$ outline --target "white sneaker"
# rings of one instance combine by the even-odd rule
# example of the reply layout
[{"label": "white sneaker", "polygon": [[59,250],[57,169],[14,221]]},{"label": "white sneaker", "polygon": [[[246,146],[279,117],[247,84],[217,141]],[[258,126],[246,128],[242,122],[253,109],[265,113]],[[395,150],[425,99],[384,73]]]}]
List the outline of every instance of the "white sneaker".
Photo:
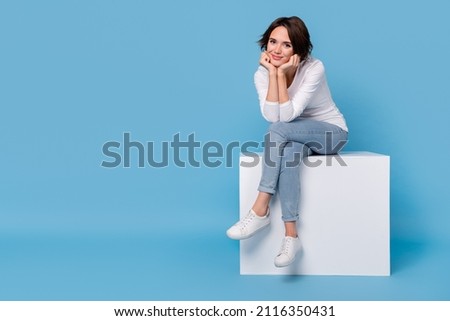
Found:
[{"label": "white sneaker", "polygon": [[298,237],[293,238],[295,237],[286,236],[283,240],[281,247],[281,248],[278,254],[275,258],[274,263],[276,267],[283,267],[287,266],[293,262],[294,262],[297,252],[300,250],[301,246],[300,241]]},{"label": "white sneaker", "polygon": [[226,233],[228,237],[232,239],[239,240],[245,239],[250,237],[260,230],[269,225],[270,221],[269,216],[269,209],[264,217],[259,216],[251,209],[245,217],[228,229]]}]

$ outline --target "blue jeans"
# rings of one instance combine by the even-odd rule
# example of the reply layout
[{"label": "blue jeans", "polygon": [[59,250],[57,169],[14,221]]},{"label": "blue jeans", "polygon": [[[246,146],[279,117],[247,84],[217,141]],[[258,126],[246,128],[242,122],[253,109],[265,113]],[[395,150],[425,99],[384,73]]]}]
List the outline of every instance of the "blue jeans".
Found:
[{"label": "blue jeans", "polygon": [[262,175],[258,189],[261,192],[265,192],[273,195],[278,191],[280,199],[282,212],[282,220],[286,222],[298,220],[300,204],[300,166],[304,157],[313,154],[334,154],[338,153],[347,141],[348,132],[335,125],[319,121],[304,119],[297,119],[290,122],[276,122],[271,124],[268,132],[265,137],[264,156]]}]

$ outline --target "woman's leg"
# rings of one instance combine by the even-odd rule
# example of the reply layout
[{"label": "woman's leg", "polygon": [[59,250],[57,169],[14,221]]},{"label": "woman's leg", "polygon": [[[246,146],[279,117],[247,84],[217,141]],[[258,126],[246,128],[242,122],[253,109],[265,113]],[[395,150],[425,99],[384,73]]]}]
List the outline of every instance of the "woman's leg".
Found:
[{"label": "woman's leg", "polygon": [[[265,138],[265,142],[262,175],[258,189],[259,193],[248,215],[237,223],[227,231],[228,236],[235,239],[243,239],[251,236],[259,230],[269,224],[269,205],[271,197],[277,191],[285,152],[284,149],[288,142],[299,143],[308,147],[307,151],[308,155],[312,151],[322,154],[330,154],[339,152],[334,146],[343,146],[335,143],[342,140],[346,140],[347,136],[346,132],[337,126],[322,122],[307,120],[295,120],[288,123],[279,122],[271,124],[269,131]],[[298,204],[299,192],[299,187],[296,192],[292,192],[292,180],[282,180],[283,187],[279,189],[283,196],[282,206],[283,220],[285,221],[286,235],[292,235],[296,234],[296,227],[295,223],[298,218],[298,206],[294,205],[288,205],[289,210],[286,209],[287,204]],[[299,178],[298,172],[300,163],[292,170],[298,174],[290,177]],[[283,172],[289,173],[290,169],[286,162],[283,166]],[[300,152],[300,160],[307,154]],[[285,155],[289,157],[289,152]],[[287,192],[281,192],[285,189]],[[303,151],[303,147],[299,149]]]},{"label": "woman's leg", "polygon": [[278,183],[278,192],[280,199],[282,214],[282,219],[285,225],[285,236],[297,237],[297,233],[296,222],[299,216],[299,198],[301,186],[300,185],[300,166],[304,158],[312,153],[311,149],[306,144],[295,142],[288,142],[283,149],[283,156],[280,169],[280,173]]},{"label": "woman's leg", "polygon": [[332,154],[337,153],[347,140],[347,133],[337,126],[322,122],[307,120],[298,120],[288,123],[273,123],[266,138],[263,172],[259,187],[260,193],[274,194],[278,189],[282,211],[282,216],[285,226],[285,234],[280,251],[275,259],[275,266],[282,267],[291,264],[295,259],[296,253],[301,246],[297,235],[297,228],[296,223],[299,217],[300,179],[300,166],[304,157],[309,155],[313,152],[321,154]]},{"label": "woman's leg", "polygon": [[[283,149],[287,142],[298,142],[306,145],[316,153],[323,154],[333,154],[338,153],[343,146],[342,142],[347,142],[347,132],[335,125],[319,121],[304,119],[300,119],[290,122],[280,122],[272,123],[269,128],[269,132],[266,136],[265,141],[265,165],[274,170],[266,173],[268,174],[277,173],[276,168],[280,169],[281,159],[283,155]],[[273,188],[273,186],[265,186],[268,188]]]},{"label": "woman's leg", "polygon": [[277,189],[279,192],[282,204],[283,220],[288,221],[298,220],[300,183],[297,179],[299,176],[300,165],[304,157],[312,153],[325,154],[333,154],[338,153],[347,140],[347,132],[336,126],[328,123],[311,120],[295,120],[288,123],[278,122],[271,125],[266,141],[266,145],[274,146],[270,149],[265,148],[265,160],[263,166],[263,174],[260,183],[259,190],[274,194]]},{"label": "woman's leg", "polygon": [[274,261],[275,266],[282,267],[289,265],[294,261],[297,253],[300,248],[300,241],[297,232],[297,222],[299,214],[300,177],[300,167],[304,157],[308,156],[311,152],[307,145],[297,142],[288,142],[283,149],[283,154],[278,182],[278,190],[282,212],[282,218],[284,222],[285,230],[285,237],[283,238],[281,248]]},{"label": "woman's leg", "polygon": [[262,173],[258,190],[259,192],[255,201],[251,209],[259,216],[262,216],[268,213],[270,200],[275,193],[277,188],[280,171],[280,164],[284,146],[273,146],[277,142],[271,138],[271,132],[269,127],[269,132],[265,135],[264,146],[264,151],[262,165]]},{"label": "woman's leg", "polygon": [[[284,157],[286,144],[291,143],[299,143],[307,146],[309,150],[303,150],[304,148],[300,145],[291,146],[294,154],[297,148],[300,160],[304,157],[305,152],[309,153],[313,152],[321,154],[330,154],[337,153],[342,145],[338,141],[346,141],[347,137],[347,133],[337,126],[328,123],[311,120],[305,120],[301,119],[290,122],[277,122],[270,125],[268,134],[265,135],[265,140],[262,175],[258,189],[259,193],[253,208],[260,209],[268,205],[271,195],[275,194],[278,188],[279,180]],[[294,157],[288,153],[287,157]],[[301,162],[297,161],[297,166]],[[296,167],[291,165],[287,167]]]},{"label": "woman's leg", "polygon": [[[294,142],[288,142],[281,151],[281,164],[278,176],[278,180],[272,183],[274,187],[278,186],[283,215],[282,218],[287,223],[286,228],[286,235],[292,236],[296,236],[295,226],[295,222],[298,218],[299,199],[300,187],[300,179],[299,175],[300,165],[304,157],[312,153],[312,152],[305,144]],[[263,191],[260,190],[254,203],[251,209],[259,216],[264,216],[268,212],[270,200],[275,189],[271,190],[262,188]],[[271,171],[271,167],[265,169],[267,176],[267,171]]]},{"label": "woman's leg", "polygon": [[256,199],[252,207],[252,209],[255,213],[257,215],[262,217],[262,216],[266,215],[269,209],[269,205],[272,195],[273,194],[259,191]]}]

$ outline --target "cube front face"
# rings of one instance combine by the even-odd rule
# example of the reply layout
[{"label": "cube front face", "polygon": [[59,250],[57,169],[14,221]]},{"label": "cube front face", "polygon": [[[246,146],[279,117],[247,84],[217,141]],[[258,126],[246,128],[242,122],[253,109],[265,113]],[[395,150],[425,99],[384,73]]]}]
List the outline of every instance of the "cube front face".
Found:
[{"label": "cube front face", "polygon": [[[281,208],[277,194],[271,201],[271,225],[248,240],[240,241],[240,274],[281,274],[314,275],[374,275],[383,276],[390,275],[389,226],[389,156],[364,152],[342,153],[340,156],[347,166],[343,166],[332,156],[309,156],[309,163],[321,164],[312,168],[302,164],[301,173],[300,218],[298,224],[298,230],[302,245],[302,250],[294,263],[284,268],[275,267],[273,261],[280,247],[284,232],[284,225],[281,219]],[[255,166],[248,166],[254,159],[249,156],[240,156],[240,217],[245,216],[255,200],[261,172],[261,157]]]}]

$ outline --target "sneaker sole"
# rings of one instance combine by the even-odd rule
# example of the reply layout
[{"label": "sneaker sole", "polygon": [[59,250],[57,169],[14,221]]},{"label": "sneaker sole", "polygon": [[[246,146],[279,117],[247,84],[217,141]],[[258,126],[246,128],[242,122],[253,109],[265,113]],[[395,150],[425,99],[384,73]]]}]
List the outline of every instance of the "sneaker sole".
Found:
[{"label": "sneaker sole", "polygon": [[279,268],[285,267],[290,265],[291,264],[295,261],[296,257],[293,257],[295,258],[291,260],[287,263],[283,264],[278,264],[274,262],[274,265]]},{"label": "sneaker sole", "polygon": [[233,237],[228,234],[228,230],[227,232],[227,236],[231,239],[238,240],[244,240],[250,238],[260,231],[269,226],[270,224],[270,220],[267,224],[254,231],[254,232],[245,236],[239,237]]}]

